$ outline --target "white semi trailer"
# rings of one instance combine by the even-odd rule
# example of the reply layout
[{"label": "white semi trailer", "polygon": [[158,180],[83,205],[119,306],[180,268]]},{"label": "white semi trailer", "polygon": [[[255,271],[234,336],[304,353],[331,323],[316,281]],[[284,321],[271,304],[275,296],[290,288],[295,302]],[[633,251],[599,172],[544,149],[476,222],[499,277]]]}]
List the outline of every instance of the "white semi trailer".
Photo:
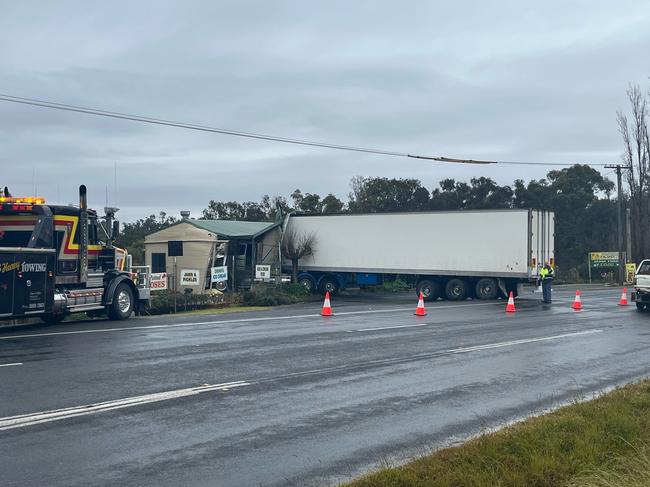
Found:
[{"label": "white semi trailer", "polygon": [[554,213],[542,210],[515,209],[408,213],[317,215],[289,214],[284,223],[284,236],[292,233],[298,237],[313,234],[315,238],[315,252],[299,261],[299,282],[312,292],[337,291],[351,285],[367,286],[380,284],[397,276],[410,282],[429,300],[444,298],[451,300],[461,300],[471,297],[481,299],[495,299],[512,291],[518,293],[522,284],[535,282],[545,261],[554,266]]}]

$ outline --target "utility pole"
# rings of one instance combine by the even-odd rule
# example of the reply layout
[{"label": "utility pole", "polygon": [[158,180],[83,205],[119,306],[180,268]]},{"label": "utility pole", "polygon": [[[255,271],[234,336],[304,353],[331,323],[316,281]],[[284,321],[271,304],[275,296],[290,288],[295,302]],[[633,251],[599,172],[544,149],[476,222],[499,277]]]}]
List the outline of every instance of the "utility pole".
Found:
[{"label": "utility pole", "polygon": [[[623,228],[622,213],[622,169],[630,169],[630,167],[618,164],[616,165],[609,165],[604,167],[608,169],[615,169],[617,177],[617,227],[618,259],[618,284],[623,285],[624,281],[626,260],[624,256]],[[630,237],[628,234],[628,240]]]}]

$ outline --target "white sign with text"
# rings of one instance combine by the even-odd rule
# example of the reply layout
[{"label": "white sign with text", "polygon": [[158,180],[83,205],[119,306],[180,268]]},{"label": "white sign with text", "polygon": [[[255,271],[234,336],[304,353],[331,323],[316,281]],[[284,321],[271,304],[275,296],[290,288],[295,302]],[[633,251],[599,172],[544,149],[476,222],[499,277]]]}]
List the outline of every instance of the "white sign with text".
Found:
[{"label": "white sign with text", "polygon": [[150,290],[165,290],[168,288],[167,273],[152,273],[150,276]]},{"label": "white sign with text", "polygon": [[256,279],[258,279],[269,280],[271,276],[271,266],[269,265],[256,265],[255,270],[255,275]]},{"label": "white sign with text", "polygon": [[199,286],[200,280],[199,270],[187,269],[182,269],[180,275],[180,286]]},{"label": "white sign with text", "polygon": [[228,270],[226,266],[220,266],[216,267],[211,267],[211,283],[222,282],[228,280]]}]

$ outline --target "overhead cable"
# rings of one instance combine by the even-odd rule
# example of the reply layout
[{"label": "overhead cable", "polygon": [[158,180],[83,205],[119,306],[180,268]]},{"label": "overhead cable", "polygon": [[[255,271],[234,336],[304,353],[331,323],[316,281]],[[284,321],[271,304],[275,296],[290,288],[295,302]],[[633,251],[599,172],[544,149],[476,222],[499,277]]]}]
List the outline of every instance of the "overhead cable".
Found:
[{"label": "overhead cable", "polygon": [[[468,164],[504,164],[550,166],[570,166],[576,163],[553,163],[517,161],[482,160],[421,155],[404,152],[344,145],[256,133],[215,127],[192,123],[176,121],[146,116],[137,115],[94,108],[2,94],[0,94],[0,101],[22,104],[38,107],[112,118],[152,124],[221,134],[225,135],[300,145],[347,151],[434,161],[445,163]],[[606,164],[592,164],[587,165],[598,166],[603,166]]]}]

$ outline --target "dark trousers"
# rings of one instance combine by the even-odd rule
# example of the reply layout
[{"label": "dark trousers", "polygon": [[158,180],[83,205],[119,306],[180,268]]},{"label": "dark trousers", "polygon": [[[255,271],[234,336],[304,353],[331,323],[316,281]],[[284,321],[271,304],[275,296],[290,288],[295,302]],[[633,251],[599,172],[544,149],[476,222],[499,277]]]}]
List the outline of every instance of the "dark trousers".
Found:
[{"label": "dark trousers", "polygon": [[550,279],[545,279],[541,281],[543,282],[542,283],[543,301],[549,303],[550,303],[552,299],[551,294],[552,293],[551,288],[552,280]]}]

